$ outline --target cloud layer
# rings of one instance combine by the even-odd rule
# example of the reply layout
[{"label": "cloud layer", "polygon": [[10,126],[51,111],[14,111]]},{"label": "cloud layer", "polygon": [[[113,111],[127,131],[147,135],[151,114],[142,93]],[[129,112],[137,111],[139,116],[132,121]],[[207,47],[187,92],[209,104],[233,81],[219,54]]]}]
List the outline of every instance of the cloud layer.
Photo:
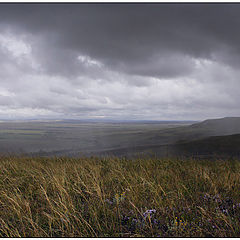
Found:
[{"label": "cloud layer", "polygon": [[238,105],[240,98],[239,92],[240,34],[238,30],[240,23],[240,4],[235,4],[0,4],[0,118],[76,118],[84,119],[89,118],[174,120],[193,119],[200,119],[229,116],[240,116],[240,111]]}]

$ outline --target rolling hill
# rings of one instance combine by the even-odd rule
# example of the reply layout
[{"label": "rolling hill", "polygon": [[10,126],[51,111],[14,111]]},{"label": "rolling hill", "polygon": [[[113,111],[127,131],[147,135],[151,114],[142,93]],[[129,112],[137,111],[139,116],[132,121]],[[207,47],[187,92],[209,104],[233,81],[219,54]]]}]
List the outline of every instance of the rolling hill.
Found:
[{"label": "rolling hill", "polygon": [[236,156],[240,155],[240,117],[228,117],[220,119],[211,119],[207,120],[187,126],[165,129],[159,131],[152,135],[144,142],[140,145],[125,148],[113,149],[109,151],[104,151],[97,154],[123,156],[131,156],[141,154],[145,154],[156,155],[160,157],[172,155],[176,156],[189,155],[193,155],[197,156],[204,155],[220,154],[227,155]]}]

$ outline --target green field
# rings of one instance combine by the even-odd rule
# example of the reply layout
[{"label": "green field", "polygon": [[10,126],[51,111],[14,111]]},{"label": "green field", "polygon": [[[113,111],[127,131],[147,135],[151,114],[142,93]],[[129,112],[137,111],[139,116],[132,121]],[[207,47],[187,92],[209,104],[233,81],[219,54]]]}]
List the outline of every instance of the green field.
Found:
[{"label": "green field", "polygon": [[182,159],[136,158],[132,160],[121,158],[66,158],[12,157],[8,156],[0,158],[0,237],[240,237],[240,160],[228,159],[203,160],[199,161],[190,158]]},{"label": "green field", "polygon": [[28,135],[35,134],[44,134],[44,132],[40,130],[30,130],[26,129],[28,130],[13,129],[0,129],[0,134],[6,133],[9,134],[24,134]]}]

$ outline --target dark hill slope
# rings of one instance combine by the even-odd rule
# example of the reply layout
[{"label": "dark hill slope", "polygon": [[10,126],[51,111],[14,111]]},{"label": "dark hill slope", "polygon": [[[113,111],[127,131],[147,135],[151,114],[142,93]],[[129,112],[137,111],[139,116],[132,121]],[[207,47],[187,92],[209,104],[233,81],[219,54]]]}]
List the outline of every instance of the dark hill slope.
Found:
[{"label": "dark hill slope", "polygon": [[205,156],[209,157],[209,155],[230,156],[240,156],[240,134],[234,134],[236,135],[219,136],[215,136],[209,137],[199,140],[195,140],[187,142],[175,144],[165,145],[153,145],[132,147],[126,148],[116,149],[108,151],[99,152],[98,155],[104,155],[127,156],[132,156],[141,154],[161,157],[174,156]]},{"label": "dark hill slope", "polygon": [[221,154],[235,156],[239,156],[240,154],[240,134],[233,134],[235,135],[219,136],[214,136],[199,140],[196,140],[184,143],[173,145],[172,147],[179,154],[190,154],[195,155],[216,154]]}]

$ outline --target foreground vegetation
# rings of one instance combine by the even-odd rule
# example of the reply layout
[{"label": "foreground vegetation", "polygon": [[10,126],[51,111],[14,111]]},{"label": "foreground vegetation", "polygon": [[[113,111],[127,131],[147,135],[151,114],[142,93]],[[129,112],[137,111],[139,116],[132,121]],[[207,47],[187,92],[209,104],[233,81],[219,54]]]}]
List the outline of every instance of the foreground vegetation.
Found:
[{"label": "foreground vegetation", "polygon": [[236,160],[225,160],[217,159],[213,161],[188,159],[153,159],[141,158],[132,160],[112,158],[105,159],[89,158],[83,159],[11,157],[1,157],[0,162],[0,237],[133,237],[240,237],[240,162]]}]

